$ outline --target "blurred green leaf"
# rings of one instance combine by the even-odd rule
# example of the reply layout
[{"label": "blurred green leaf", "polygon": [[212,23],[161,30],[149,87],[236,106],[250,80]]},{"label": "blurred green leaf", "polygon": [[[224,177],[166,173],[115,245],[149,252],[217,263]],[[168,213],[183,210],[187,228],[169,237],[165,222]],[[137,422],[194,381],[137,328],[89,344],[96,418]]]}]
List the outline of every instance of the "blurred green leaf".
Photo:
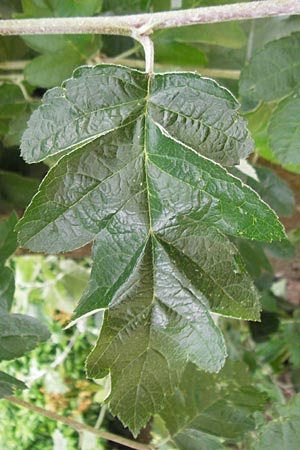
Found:
[{"label": "blurred green leaf", "polygon": [[135,14],[150,11],[152,2],[152,0],[102,0],[103,5],[102,7],[102,11],[108,13],[117,15],[119,14],[123,15],[124,14]]},{"label": "blurred green leaf", "polygon": [[6,259],[14,253],[18,245],[17,242],[17,235],[14,230],[16,224],[18,219],[14,211],[8,218],[0,221],[0,266],[4,263]]},{"label": "blurred green leaf", "polygon": [[38,344],[47,340],[50,336],[49,332],[45,326],[35,318],[26,315],[16,314],[9,314],[1,311],[0,320],[0,360],[9,360],[17,358],[34,349]]},{"label": "blurred green leaf", "polygon": [[[81,64],[86,63],[87,59],[101,48],[99,36],[91,35],[63,35],[43,36],[26,36],[23,38],[27,45],[42,54],[31,61],[25,68],[25,77],[32,85],[46,88],[55,86],[61,83],[65,79],[71,76],[74,69]],[[98,0],[22,0],[24,13],[17,17],[60,17],[83,16],[91,16],[101,10],[101,2]]]},{"label": "blurred green leaf", "polygon": [[15,284],[14,275],[13,271],[9,268],[0,266],[0,314],[3,312],[9,312],[11,308],[13,300],[15,289]]},{"label": "blurred green leaf", "polygon": [[240,26],[234,22],[225,23],[196,25],[183,27],[171,28],[154,33],[153,37],[155,42],[157,41],[174,42],[174,41],[189,44],[193,44],[202,43],[232,48],[239,48],[247,44],[246,35]]},{"label": "blurred green leaf", "polygon": [[100,12],[101,8],[101,0],[22,0],[23,14],[21,15],[25,18],[26,17],[32,17],[36,18],[41,17],[58,17],[81,16],[90,16],[97,12]]},{"label": "blurred green leaf", "polygon": [[[39,184],[39,180],[28,178],[30,177],[24,177],[12,172],[8,172],[0,170],[0,196],[1,206],[9,208],[23,209],[27,206],[32,198],[36,192]],[[1,236],[0,239],[1,242]]]},{"label": "blurred green leaf", "polygon": [[0,81],[0,136],[8,131],[9,125],[10,120],[14,119],[15,115],[23,111],[27,105],[20,87],[15,84],[11,83],[3,83],[2,85]]},{"label": "blurred green leaf", "polygon": [[258,435],[252,442],[251,449],[256,450],[299,450],[300,434],[300,395],[298,394],[293,397],[290,400],[286,405],[277,405],[274,409],[274,419],[268,422],[259,429]]},{"label": "blurred green leaf", "polygon": [[223,448],[218,441],[212,437],[221,437],[229,439],[234,439],[242,435],[247,431],[254,428],[255,422],[252,415],[255,411],[264,409],[266,398],[259,390],[252,386],[253,381],[243,363],[227,360],[223,369],[217,374],[209,374],[199,370],[193,365],[189,363],[184,372],[180,384],[173,395],[167,398],[166,406],[160,414],[164,421],[172,440],[180,450],[193,450],[206,449],[205,444],[211,449]]},{"label": "blurred green leaf", "polygon": [[87,35],[71,36],[67,35],[59,36],[47,36],[47,38],[38,36],[31,36],[24,39],[29,45],[43,54],[33,59],[25,68],[25,77],[30,84],[46,88],[55,86],[59,84],[65,79],[70,77],[74,69],[81,64],[86,62],[86,60],[100,48],[100,39],[92,35]]},{"label": "blurred green leaf", "polygon": [[248,98],[259,101],[263,100],[267,102],[280,99],[290,94],[296,87],[299,83],[300,71],[299,55],[300,49],[300,32],[295,32],[289,36],[268,43],[261,49],[256,52],[244,67],[241,73],[240,82],[240,94]]},{"label": "blurred green leaf", "polygon": [[205,65],[207,61],[205,54],[199,50],[194,46],[179,42],[173,41],[169,41],[157,39],[155,42],[155,62],[167,64],[171,65],[186,66],[194,66],[196,67]]},{"label": "blurred green leaf", "polygon": [[[271,150],[278,161],[282,164],[287,164],[300,165],[300,129],[299,125],[300,119],[300,96],[296,95],[292,95],[280,103],[272,116],[268,130]],[[299,44],[299,53],[300,51],[300,42]]]},{"label": "blurred green leaf", "polygon": [[26,385],[21,381],[1,371],[0,372],[0,399],[4,397],[9,396],[13,394],[15,389],[22,389],[20,390],[26,389]]},{"label": "blurred green leaf", "polygon": [[273,171],[271,169],[263,167],[255,167],[259,180],[259,182],[249,177],[246,183],[251,186],[270,207],[276,211],[279,216],[284,217],[293,215],[295,211],[295,198],[293,192],[289,187],[288,184]]}]

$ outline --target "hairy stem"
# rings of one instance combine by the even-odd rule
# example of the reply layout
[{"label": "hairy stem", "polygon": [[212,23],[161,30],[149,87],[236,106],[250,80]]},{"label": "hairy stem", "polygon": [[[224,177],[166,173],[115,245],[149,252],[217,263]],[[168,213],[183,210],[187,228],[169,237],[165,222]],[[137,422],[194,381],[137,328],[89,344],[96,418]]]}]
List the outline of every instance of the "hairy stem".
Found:
[{"label": "hairy stem", "polygon": [[139,443],[117,435],[104,431],[102,431],[71,419],[63,416],[56,413],[37,406],[33,404],[13,396],[5,397],[5,399],[19,406],[24,407],[35,412],[52,420],[58,421],[74,429],[79,433],[85,431],[95,435],[99,437],[128,447],[137,450],[155,450],[153,446]]},{"label": "hairy stem", "polygon": [[300,2],[293,0],[264,0],[226,5],[196,8],[191,9],[123,16],[76,17],[66,18],[50,18],[28,19],[4,20],[0,20],[0,35],[49,34],[108,34],[132,36],[133,30],[140,36],[150,35],[155,30],[196,24],[213,23],[237,20],[245,20],[284,15],[300,15]]}]

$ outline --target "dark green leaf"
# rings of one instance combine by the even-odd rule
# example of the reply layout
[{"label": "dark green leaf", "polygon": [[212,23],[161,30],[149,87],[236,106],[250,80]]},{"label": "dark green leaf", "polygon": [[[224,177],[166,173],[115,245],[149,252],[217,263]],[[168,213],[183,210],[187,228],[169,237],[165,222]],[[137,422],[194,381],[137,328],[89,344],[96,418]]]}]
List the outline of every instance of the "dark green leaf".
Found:
[{"label": "dark green leaf", "polygon": [[45,326],[35,318],[29,316],[18,314],[9,314],[1,311],[0,320],[0,360],[9,360],[17,358],[34,349],[38,344],[47,340],[50,336],[49,332]]},{"label": "dark green leaf", "polygon": [[240,94],[254,100],[259,100],[270,101],[280,99],[291,93],[299,83],[300,71],[299,53],[300,51],[300,32],[296,32],[291,35],[268,43],[261,49],[254,54],[242,71],[240,81]]},{"label": "dark green leaf", "polygon": [[14,253],[17,247],[17,235],[14,230],[18,219],[14,211],[9,218],[0,221],[0,267],[4,263],[6,259]]},{"label": "dark green leaf", "polygon": [[14,117],[14,115],[23,110],[25,106],[25,102],[24,97],[21,90],[19,86],[9,83],[4,83],[1,85],[0,83],[0,120],[6,119],[10,119]]},{"label": "dark green leaf", "polygon": [[188,360],[208,371],[217,371],[222,367],[226,353],[222,336],[210,315],[210,311],[241,318],[258,320],[260,308],[256,292],[235,247],[224,234],[262,240],[280,239],[285,235],[273,212],[248,188],[219,165],[200,154],[204,153],[228,163],[238,158],[239,152],[247,153],[252,145],[243,121],[237,115],[238,105],[232,96],[214,82],[194,74],[180,73],[152,76],[117,66],[82,68],[61,88],[51,90],[44,98],[44,105],[33,114],[23,140],[22,153],[28,161],[37,161],[68,150],[73,152],[64,156],[50,171],[19,225],[20,242],[32,250],[53,252],[71,250],[94,240],[93,255],[94,264],[90,281],[76,312],[76,317],[101,309],[106,309],[101,336],[87,363],[89,377],[103,377],[110,370],[112,381],[110,408],[135,434],[163,404],[165,394],[171,393],[178,376],[178,367],[183,368]]},{"label": "dark green leaf", "polygon": [[[39,180],[33,179],[16,174],[12,172],[0,171],[0,196],[1,206],[19,209],[23,209],[27,206],[37,190],[39,182]],[[1,255],[1,248],[0,253]],[[1,224],[0,227],[1,230]],[[1,242],[1,236],[0,239]]]},{"label": "dark green leaf", "polygon": [[10,268],[6,267],[0,267],[0,315],[4,311],[8,312],[11,308],[12,303],[14,295],[15,287],[14,273]]},{"label": "dark green leaf", "polygon": [[238,239],[234,241],[245,263],[247,270],[253,278],[257,278],[261,275],[263,270],[273,273],[273,269],[271,264],[264,251],[263,245],[261,242],[249,241],[242,239]]},{"label": "dark green leaf", "polygon": [[164,420],[171,439],[180,450],[191,450],[206,449],[205,443],[211,440],[215,446],[209,444],[208,449],[213,448],[220,449],[221,445],[217,446],[217,439],[213,440],[213,436],[233,439],[242,436],[245,432],[254,428],[255,424],[252,414],[264,408],[266,400],[265,396],[252,385],[253,381],[242,363],[227,360],[226,365],[219,374],[207,374],[198,370],[193,365],[189,364],[184,372],[179,386],[173,395],[167,399],[165,407],[160,414]]},{"label": "dark green leaf", "polygon": [[283,217],[293,215],[295,210],[295,200],[293,192],[285,181],[278,176],[275,172],[270,169],[261,167],[255,167],[259,180],[259,182],[249,177],[247,183],[247,184],[251,186],[270,207],[275,210],[278,215]]},{"label": "dark green leaf", "polygon": [[20,390],[26,389],[26,385],[21,381],[1,371],[0,372],[0,398],[6,397],[9,396],[13,394],[15,389],[22,389]]},{"label": "dark green leaf", "polygon": [[253,340],[256,342],[262,342],[270,340],[270,335],[274,333],[278,330],[280,323],[277,314],[272,312],[266,311],[262,311],[261,316],[261,322],[249,322],[249,326]]},{"label": "dark green leaf", "polygon": [[299,450],[300,434],[300,395],[298,394],[291,398],[288,404],[284,405],[278,405],[276,409],[276,418],[270,421],[260,429],[258,437],[254,439],[252,444],[251,449],[256,450]]},{"label": "dark green leaf", "polygon": [[[275,156],[280,163],[287,164],[300,165],[300,129],[299,125],[300,119],[300,96],[293,95],[279,104],[275,112],[272,116],[268,130],[270,142],[270,146]],[[300,43],[299,45],[299,52],[300,50]]]}]

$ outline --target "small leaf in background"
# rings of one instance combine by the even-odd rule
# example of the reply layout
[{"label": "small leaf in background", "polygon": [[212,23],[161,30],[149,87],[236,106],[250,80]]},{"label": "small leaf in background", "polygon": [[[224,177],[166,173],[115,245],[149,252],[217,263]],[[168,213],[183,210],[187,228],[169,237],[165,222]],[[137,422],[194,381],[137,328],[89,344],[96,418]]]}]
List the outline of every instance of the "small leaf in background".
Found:
[{"label": "small leaf in background", "polygon": [[249,322],[249,326],[253,340],[256,342],[261,342],[268,341],[270,335],[275,333],[278,329],[280,325],[280,321],[276,313],[266,311],[262,311],[261,316],[261,322]]},{"label": "small leaf in background", "polygon": [[15,389],[19,389],[21,390],[26,389],[26,385],[21,381],[1,371],[0,372],[0,399],[11,395],[14,393]]},{"label": "small leaf in background", "polygon": [[299,83],[300,69],[300,63],[298,64],[300,48],[300,32],[295,32],[289,36],[268,43],[261,49],[256,52],[242,70],[240,81],[240,94],[251,99],[261,101],[271,101],[280,99],[293,92],[296,87]]},{"label": "small leaf in background", "polygon": [[34,110],[38,106],[37,103],[27,103],[22,111],[17,114],[10,120],[8,124],[8,128],[3,140],[3,144],[7,147],[11,147],[16,146],[17,148],[20,144],[22,135],[27,127],[27,123],[31,115]]},{"label": "small leaf in background", "polygon": [[[40,36],[25,36],[23,39],[27,46],[42,54],[34,59],[25,67],[25,78],[31,85],[47,88],[60,84],[63,80],[71,76],[74,69],[81,64],[86,63],[87,59],[101,49],[101,42],[98,35],[60,35],[48,36],[42,35]],[[42,0],[38,2],[31,0],[23,0],[22,3],[24,13],[17,16],[22,18],[29,17],[66,17],[91,16],[101,10],[101,2],[98,0]]]},{"label": "small leaf in background", "polygon": [[[269,126],[268,131],[270,142],[270,147],[276,158],[280,163],[285,164],[300,165],[300,129],[299,125],[300,119],[300,97],[297,95],[293,95],[280,103],[272,116]],[[300,50],[300,43],[299,45],[299,52]],[[299,76],[300,74],[300,68],[299,70]]]},{"label": "small leaf in background", "polygon": [[91,35],[79,35],[77,36],[60,35],[56,36],[32,36],[24,38],[25,42],[32,48],[42,53],[42,55],[35,58],[25,67],[25,77],[28,82],[33,85],[47,88],[55,86],[70,76],[75,68],[83,63],[98,50],[100,50],[100,42],[99,38]]},{"label": "small leaf in background", "polygon": [[293,215],[295,211],[295,198],[293,192],[285,181],[281,178],[272,170],[264,167],[255,167],[256,172],[260,181],[256,181],[252,178],[248,178],[247,184],[251,186],[260,196],[280,217],[284,217]]},{"label": "small leaf in background", "polygon": [[258,196],[214,161],[233,164],[252,150],[252,142],[243,120],[238,115],[239,105],[230,93],[211,80],[192,73],[157,74],[149,79],[147,74],[119,66],[104,65],[93,68],[84,67],[77,70],[72,79],[45,95],[43,106],[34,112],[22,141],[22,154],[28,162],[39,161],[56,154],[65,154],[49,172],[18,227],[20,242],[34,251],[54,252],[71,250],[94,240],[93,255],[94,263],[90,281],[76,310],[75,318],[100,309],[106,310],[99,340],[86,363],[89,377],[100,378],[111,372],[112,386],[109,402],[111,411],[137,434],[153,414],[161,409],[166,395],[171,393],[187,360],[210,372],[218,371],[224,363],[226,352],[222,335],[210,315],[210,311],[233,317],[258,320],[260,308],[257,293],[238,253],[225,234],[259,240],[281,239],[285,236],[282,227],[274,214]]},{"label": "small leaf in background", "polygon": [[6,259],[12,255],[15,251],[17,247],[17,235],[14,230],[17,223],[18,219],[14,211],[8,218],[0,221],[0,266],[4,263]]},{"label": "small leaf in background", "polygon": [[9,312],[11,308],[13,300],[15,289],[15,284],[14,275],[13,271],[9,268],[0,266],[0,315],[4,311]]},{"label": "small leaf in background", "polygon": [[35,318],[29,316],[18,314],[9,314],[1,311],[0,320],[0,360],[9,360],[17,358],[34,349],[38,344],[47,340],[50,336],[49,332],[45,326]]},{"label": "small leaf in background", "polygon": [[0,137],[8,132],[9,128],[9,124],[12,119],[14,119],[15,115],[24,111],[26,107],[26,102],[24,96],[20,87],[14,84],[10,83],[3,83],[2,85],[0,81]]},{"label": "small leaf in background", "polygon": [[256,388],[252,386],[253,380],[247,371],[246,367],[243,363],[227,360],[226,364],[220,373],[212,375],[198,370],[194,365],[190,364],[186,367],[179,385],[172,396],[167,399],[166,405],[160,415],[163,419],[168,430],[170,439],[181,450],[198,450],[204,444],[208,445],[208,449],[222,448],[220,438],[235,439],[255,427],[253,413],[264,409],[266,402],[265,396]]},{"label": "small leaf in background", "polygon": [[[36,192],[39,184],[39,180],[28,178],[30,177],[24,177],[20,175],[13,172],[9,172],[0,170],[0,196],[1,208],[6,208],[25,209]],[[1,229],[1,223],[0,225],[0,231]],[[0,256],[1,254],[1,248],[0,250]],[[1,236],[0,241],[1,243]]]},{"label": "small leaf in background", "polygon": [[290,400],[286,405],[279,405],[274,408],[274,419],[269,421],[258,430],[258,436],[252,441],[251,450],[299,450],[300,434],[300,395],[298,394],[293,397]]}]

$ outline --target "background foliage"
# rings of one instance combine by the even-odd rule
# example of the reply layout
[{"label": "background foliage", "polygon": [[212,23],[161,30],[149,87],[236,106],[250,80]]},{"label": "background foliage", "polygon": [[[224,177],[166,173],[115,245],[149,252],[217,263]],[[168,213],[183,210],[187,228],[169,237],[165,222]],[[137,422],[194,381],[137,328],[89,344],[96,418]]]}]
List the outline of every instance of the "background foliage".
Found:
[{"label": "background foliage", "polygon": [[[229,172],[254,190],[280,217],[287,229],[288,239],[273,242],[267,227],[275,218],[270,216],[259,242],[229,232],[228,248],[238,248],[241,257],[234,259],[237,276],[246,268],[259,292],[262,307],[261,322],[240,321],[220,316],[214,319],[226,343],[228,358],[224,367],[218,374],[207,374],[189,362],[185,368],[177,387],[137,439],[149,443],[151,431],[153,443],[163,450],[224,449],[299,449],[300,318],[299,215],[299,128],[300,112],[299,85],[300,17],[280,17],[249,22],[203,25],[154,32],[156,72],[191,70],[215,78],[238,98],[254,142],[255,150],[249,161],[228,168]],[[28,126],[39,133],[41,99],[45,91],[72,77],[73,69],[82,64],[124,64],[135,69],[144,69],[143,53],[139,45],[129,38],[110,36],[70,36],[0,37],[0,214],[4,217],[0,224],[0,397],[7,395],[17,388],[17,394],[36,404],[72,417],[87,424],[132,437],[119,421],[111,416],[104,401],[110,391],[109,378],[86,380],[84,362],[96,342],[103,318],[101,313],[84,319],[68,330],[63,329],[86,288],[91,272],[88,248],[63,256],[24,255],[17,247],[15,228],[17,216],[21,217],[47,171],[60,157],[49,153],[30,159],[44,162],[28,166],[19,155],[20,142],[30,116],[36,111]],[[28,424],[28,412],[2,399],[0,413],[3,429],[0,433],[0,448],[14,449],[21,442],[22,448],[81,449],[122,448],[86,433],[79,436],[71,429],[32,413]],[[226,1],[181,0],[98,1],[17,0],[0,2],[0,17],[61,17],[103,14],[107,15],[128,14],[230,3]],[[252,148],[248,135],[243,146],[237,147],[233,161],[220,160],[225,165],[236,164],[241,156],[246,157]],[[26,144],[33,138],[29,130],[23,139],[23,153],[29,158],[32,146]],[[227,93],[227,101],[232,105],[225,112],[235,108],[236,101]],[[142,77],[126,69],[137,85]],[[194,146],[188,127],[181,133],[191,140],[187,144]],[[217,181],[221,172],[210,161]],[[62,161],[50,172],[55,174],[62,165]],[[92,277],[98,282],[99,275],[92,269]],[[222,90],[214,85],[220,101]],[[75,76],[79,78],[86,73],[82,69]],[[262,207],[257,203],[258,218]],[[94,377],[107,375],[99,371]],[[53,102],[53,114],[58,116]],[[124,408],[130,409],[130,399]],[[45,235],[40,242],[47,244]],[[8,323],[12,331],[7,335]],[[131,427],[137,434],[139,427]],[[240,215],[234,223],[240,223]]]}]

